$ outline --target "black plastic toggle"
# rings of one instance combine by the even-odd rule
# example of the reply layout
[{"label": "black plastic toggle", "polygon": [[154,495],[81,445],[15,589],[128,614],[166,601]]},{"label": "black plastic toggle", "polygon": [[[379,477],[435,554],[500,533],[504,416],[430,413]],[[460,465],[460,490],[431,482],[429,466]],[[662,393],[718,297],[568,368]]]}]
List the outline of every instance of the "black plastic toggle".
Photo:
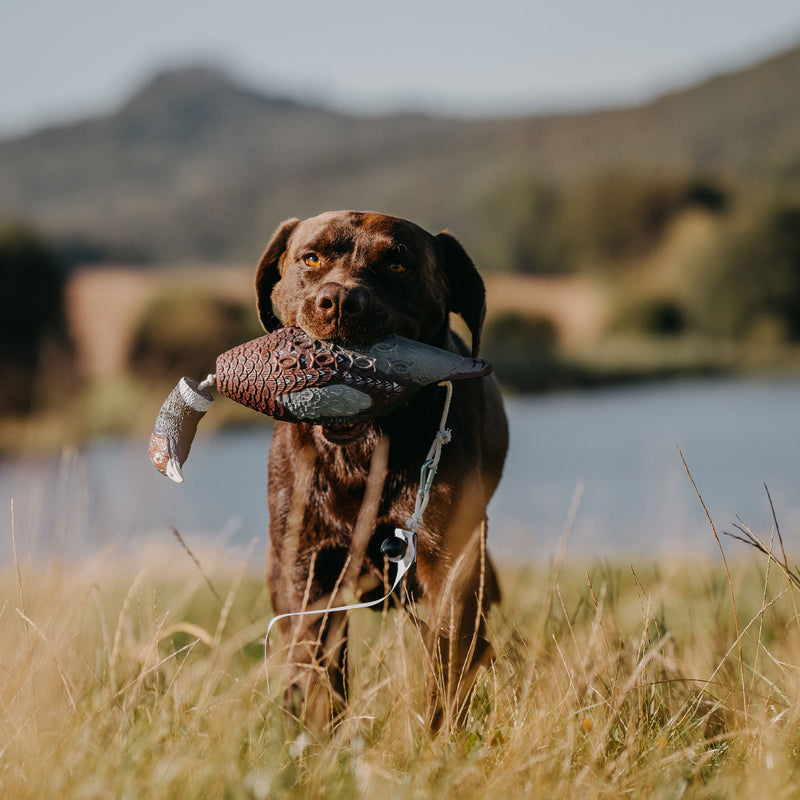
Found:
[{"label": "black plastic toggle", "polygon": [[396,536],[390,536],[383,541],[380,548],[383,555],[390,561],[398,562],[402,560],[407,551],[407,542]]}]

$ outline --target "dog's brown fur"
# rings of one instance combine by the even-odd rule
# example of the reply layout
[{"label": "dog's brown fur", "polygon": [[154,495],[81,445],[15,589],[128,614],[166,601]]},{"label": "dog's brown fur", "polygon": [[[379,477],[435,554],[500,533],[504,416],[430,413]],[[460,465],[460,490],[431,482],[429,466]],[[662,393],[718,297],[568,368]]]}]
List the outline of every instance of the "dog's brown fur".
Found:
[{"label": "dog's brown fur", "polygon": [[[437,430],[444,397],[443,389],[429,386],[406,406],[383,418],[345,431],[304,424],[276,423],[269,460],[270,547],[268,557],[268,580],[275,613],[291,612],[315,604],[341,604],[343,585],[380,597],[385,567],[379,544],[412,516],[421,466]],[[477,355],[485,310],[485,290],[477,270],[456,239],[445,231],[434,237],[408,221],[376,213],[332,212],[301,222],[292,218],[278,227],[262,258],[256,278],[257,307],[266,330],[295,324],[314,337],[357,348],[392,333],[464,354],[469,349],[449,327],[449,312],[461,314],[471,333],[473,355]],[[507,445],[507,425],[497,382],[491,377],[456,383],[448,424],[453,440],[445,447],[419,537],[417,566],[409,578],[410,594],[425,601],[430,609],[429,664],[429,720],[434,724],[458,712],[475,670],[491,651],[483,636],[485,611],[500,597],[495,574],[484,548],[486,506],[500,478]],[[345,621],[309,616],[286,620],[282,628],[290,644],[287,700],[310,724],[322,725],[346,698]],[[363,507],[371,465],[379,492],[370,509]],[[357,520],[364,540],[353,541]]]}]

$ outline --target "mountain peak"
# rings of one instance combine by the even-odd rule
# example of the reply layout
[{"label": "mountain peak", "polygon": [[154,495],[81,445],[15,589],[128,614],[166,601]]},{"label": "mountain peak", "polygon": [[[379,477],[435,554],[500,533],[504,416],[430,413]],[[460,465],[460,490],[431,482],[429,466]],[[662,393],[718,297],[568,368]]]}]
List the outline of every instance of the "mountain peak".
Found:
[{"label": "mountain peak", "polygon": [[119,109],[118,114],[149,113],[155,109],[171,107],[182,113],[204,110],[236,110],[239,114],[248,106],[261,111],[270,108],[277,110],[289,110],[297,108],[298,104],[289,98],[269,95],[246,88],[220,65],[199,63],[160,71],[151,78]]},{"label": "mountain peak", "polygon": [[517,201],[504,195],[511,175],[565,187],[617,168],[641,172],[692,169],[696,174],[795,181],[800,173],[800,116],[796,91],[800,47],[766,61],[638,107],[549,117],[476,120],[407,116],[361,118],[294,101],[249,87],[216,65],[196,64],[157,73],[113,114],[0,143],[0,210],[32,220],[45,230],[73,233],[114,248],[145,251],[154,259],[226,257],[255,251],[261,244],[265,227],[288,215],[303,216],[334,207],[373,207],[413,218],[430,228],[477,228],[491,198],[503,197],[502,208]]}]

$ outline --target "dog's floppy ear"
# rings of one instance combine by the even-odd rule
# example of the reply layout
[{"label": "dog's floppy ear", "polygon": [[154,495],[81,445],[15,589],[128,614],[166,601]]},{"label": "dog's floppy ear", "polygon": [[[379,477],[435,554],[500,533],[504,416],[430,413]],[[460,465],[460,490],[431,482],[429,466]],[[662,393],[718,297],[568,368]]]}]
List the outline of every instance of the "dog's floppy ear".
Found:
[{"label": "dog's floppy ear", "polygon": [[483,324],[486,311],[486,297],[484,283],[474,264],[457,239],[447,231],[443,231],[435,237],[439,249],[449,288],[449,301],[448,310],[460,314],[468,326],[472,340],[472,356],[476,357],[479,351]]},{"label": "dog's floppy ear", "polygon": [[281,223],[274,233],[263,254],[258,267],[255,280],[255,290],[258,315],[262,325],[267,332],[271,332],[282,325],[272,309],[271,297],[272,289],[281,277],[279,269],[280,260],[286,249],[289,237],[299,223],[300,219],[292,218]]}]

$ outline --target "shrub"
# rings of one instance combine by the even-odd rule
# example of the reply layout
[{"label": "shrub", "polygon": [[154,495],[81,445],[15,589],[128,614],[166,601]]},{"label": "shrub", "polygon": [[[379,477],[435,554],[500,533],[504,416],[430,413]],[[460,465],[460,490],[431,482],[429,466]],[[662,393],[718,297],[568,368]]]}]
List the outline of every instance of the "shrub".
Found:
[{"label": "shrub", "polygon": [[699,276],[696,294],[698,303],[697,314],[701,325],[721,335],[742,339],[757,336],[766,329],[773,331],[777,337],[800,342],[800,205],[787,205],[770,208],[735,228],[727,230]]},{"label": "shrub", "polygon": [[483,339],[482,354],[492,362],[499,380],[508,387],[524,391],[542,388],[550,385],[558,368],[556,351],[557,341],[557,332],[551,319],[538,315],[525,315],[513,312],[508,312],[491,319],[485,327]]},{"label": "shrub", "polygon": [[726,208],[726,194],[713,183],[700,178],[689,179],[680,175],[618,170],[602,173],[571,187],[565,198],[565,233],[576,253],[583,259],[600,260],[607,263],[642,255],[656,244],[669,224],[677,214],[689,207],[701,207],[719,213]]},{"label": "shrub", "polygon": [[678,301],[670,297],[651,296],[629,298],[621,303],[614,314],[610,327],[612,331],[650,336],[677,336],[685,331],[687,324],[685,311]]},{"label": "shrub", "polygon": [[0,363],[4,378],[0,386],[0,410],[22,413],[29,411],[34,404],[33,385],[43,346],[47,340],[60,340],[62,346],[66,344],[63,304],[65,272],[61,264],[41,237],[30,229],[19,225],[7,224],[0,227],[0,272],[3,278],[3,290],[0,294]]},{"label": "shrub", "polygon": [[243,303],[221,298],[206,290],[190,289],[172,289],[157,296],[145,310],[135,336],[131,357],[131,365],[136,373],[158,379],[183,375],[200,378],[213,371],[217,355],[233,346],[263,333],[257,322],[254,309]]},{"label": "shrub", "polygon": [[727,208],[727,193],[716,183],[701,176],[688,177],[681,174],[616,169],[596,174],[563,187],[541,181],[530,175],[518,175],[498,181],[482,200],[479,209],[481,237],[469,246],[482,269],[548,274],[574,271],[587,263],[598,262],[604,266],[645,253],[656,244],[673,218],[688,207],[700,207],[717,214]]},{"label": "shrub", "polygon": [[560,196],[554,186],[540,183],[530,177],[516,177],[499,183],[483,200],[480,208],[481,238],[475,242],[474,253],[482,269],[511,271],[525,273],[551,274],[568,270],[567,249],[560,235],[558,220],[562,212]]}]

